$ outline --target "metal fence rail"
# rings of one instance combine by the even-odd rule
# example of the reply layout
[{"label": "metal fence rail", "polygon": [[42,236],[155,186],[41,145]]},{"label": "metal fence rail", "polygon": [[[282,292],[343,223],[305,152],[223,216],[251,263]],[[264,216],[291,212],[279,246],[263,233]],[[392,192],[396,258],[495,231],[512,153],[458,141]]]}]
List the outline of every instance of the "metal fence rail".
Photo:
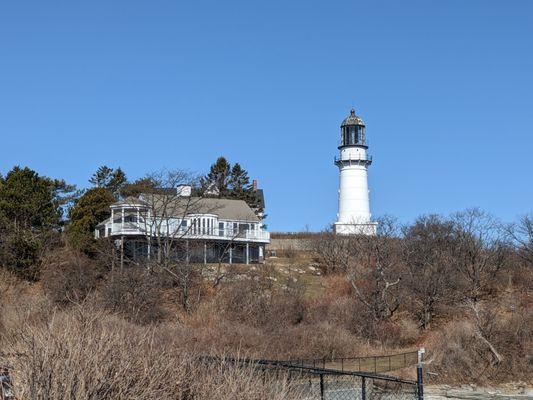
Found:
[{"label": "metal fence rail", "polygon": [[303,366],[333,369],[344,371],[363,372],[372,372],[376,373],[392,371],[416,365],[418,361],[418,351],[413,351],[399,354],[380,356],[352,357],[332,358],[327,357],[314,359],[302,359],[292,360],[293,363]]},{"label": "metal fence rail", "polygon": [[273,379],[289,381],[291,389],[299,398],[309,400],[422,400],[422,382],[403,379],[391,376],[367,372],[345,371],[315,367],[310,367],[289,361],[246,359],[221,359],[214,357],[203,357],[204,362],[224,362],[239,365],[251,365]]}]

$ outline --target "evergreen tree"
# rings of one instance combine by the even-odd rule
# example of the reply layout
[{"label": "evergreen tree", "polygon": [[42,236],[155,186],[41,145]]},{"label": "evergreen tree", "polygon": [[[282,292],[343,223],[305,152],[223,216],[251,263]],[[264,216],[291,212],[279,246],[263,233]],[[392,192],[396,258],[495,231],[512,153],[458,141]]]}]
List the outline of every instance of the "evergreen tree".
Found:
[{"label": "evergreen tree", "polygon": [[119,194],[121,189],[127,184],[127,178],[124,172],[120,167],[116,169],[110,168],[105,165],[99,167],[89,180],[89,182],[98,188],[103,188],[109,190],[115,197]]},{"label": "evergreen tree", "polygon": [[91,246],[94,241],[93,237],[94,231],[98,223],[102,222],[110,216],[110,205],[116,201],[115,197],[106,188],[94,188],[89,190],[81,197],[70,211],[70,223],[67,229],[67,236],[71,244],[75,247],[90,254]]},{"label": "evergreen tree", "polygon": [[205,177],[200,180],[201,186],[201,193],[206,196],[215,196],[221,198],[228,198],[244,200],[254,211],[258,216],[262,217],[263,210],[259,193],[255,191],[253,187],[250,183],[248,173],[238,162],[232,166],[224,157],[219,157],[215,163],[211,166],[210,171]]},{"label": "evergreen tree", "polygon": [[231,166],[224,157],[219,157],[215,163],[211,167],[209,173],[205,177],[201,178],[200,183],[202,191],[206,196],[213,196],[221,198],[228,196],[228,188],[230,177],[230,172]]},{"label": "evergreen tree", "polygon": [[111,179],[112,173],[113,173],[113,169],[108,167],[105,165],[99,167],[89,180],[90,183],[99,188],[106,188]]},{"label": "evergreen tree", "polygon": [[127,179],[126,175],[120,167],[113,171],[113,172],[106,188],[116,197],[119,195],[120,191],[127,183]]},{"label": "evergreen tree", "polygon": [[16,228],[27,229],[49,229],[58,228],[61,224],[61,217],[62,213],[61,206],[63,202],[60,195],[73,187],[61,181],[39,176],[36,172],[26,167],[22,169],[16,166],[0,182],[0,218],[6,220]]},{"label": "evergreen tree", "polygon": [[131,183],[126,183],[120,190],[120,196],[124,198],[129,197],[137,197],[144,193],[153,193],[157,191],[157,185],[155,181],[149,177],[144,177],[137,180]]},{"label": "evergreen tree", "polygon": [[0,178],[0,264],[27,279],[35,279],[38,274],[39,258],[43,248],[54,241],[49,240],[56,236],[62,224],[62,207],[72,200],[73,186],[67,184],[62,180],[55,180],[40,176],[34,171],[28,168],[14,167],[4,178]]},{"label": "evergreen tree", "polygon": [[247,171],[244,170],[239,163],[236,163],[231,169],[229,180],[229,186],[232,193],[232,197],[239,197],[253,190],[251,186],[250,188],[250,183]]}]

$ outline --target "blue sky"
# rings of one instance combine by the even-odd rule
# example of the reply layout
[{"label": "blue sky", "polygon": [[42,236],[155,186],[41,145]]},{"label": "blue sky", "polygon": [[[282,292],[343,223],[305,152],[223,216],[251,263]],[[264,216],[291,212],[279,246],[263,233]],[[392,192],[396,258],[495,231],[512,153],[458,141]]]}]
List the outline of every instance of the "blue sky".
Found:
[{"label": "blue sky", "polygon": [[446,1],[213,1],[154,0],[30,1],[1,1],[0,12],[0,170],[3,174],[14,165],[27,165],[45,175],[62,178],[83,188],[98,165],[121,166],[131,179],[162,167],[204,172],[220,154],[243,165],[265,190],[270,230],[322,229],[336,218],[338,171],[333,164],[341,121],[353,106],[365,121],[374,162],[369,171],[373,215],[392,214],[406,222],[423,213],[448,213],[476,205],[507,221],[533,209],[533,1],[450,0]]}]

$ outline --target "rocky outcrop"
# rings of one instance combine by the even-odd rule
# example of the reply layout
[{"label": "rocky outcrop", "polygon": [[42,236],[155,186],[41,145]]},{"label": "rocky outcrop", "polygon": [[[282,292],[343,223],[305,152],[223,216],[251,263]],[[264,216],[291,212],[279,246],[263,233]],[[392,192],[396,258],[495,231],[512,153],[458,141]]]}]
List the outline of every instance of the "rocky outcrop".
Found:
[{"label": "rocky outcrop", "polygon": [[425,394],[424,398],[428,400],[516,400],[533,400],[533,388],[520,384],[516,384],[511,387],[491,388],[478,387],[474,385],[464,385],[460,387],[453,387],[445,385],[439,386],[426,386],[424,389]]}]

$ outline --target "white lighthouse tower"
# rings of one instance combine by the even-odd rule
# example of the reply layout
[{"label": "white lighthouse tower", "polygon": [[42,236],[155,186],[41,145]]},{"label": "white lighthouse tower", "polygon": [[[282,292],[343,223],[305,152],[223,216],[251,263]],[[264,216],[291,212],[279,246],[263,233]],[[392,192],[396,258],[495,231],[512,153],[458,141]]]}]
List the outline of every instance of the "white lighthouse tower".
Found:
[{"label": "white lighthouse tower", "polygon": [[376,235],[377,223],[371,221],[371,216],[369,204],[369,195],[367,175],[368,166],[372,163],[372,159],[367,153],[365,125],[362,119],[355,114],[356,110],[352,109],[348,117],[341,123],[341,139],[338,148],[340,152],[339,157],[335,157],[335,163],[338,167],[340,172],[339,199],[339,209],[335,225],[335,233],[342,235],[355,235],[359,234],[370,235]]}]

